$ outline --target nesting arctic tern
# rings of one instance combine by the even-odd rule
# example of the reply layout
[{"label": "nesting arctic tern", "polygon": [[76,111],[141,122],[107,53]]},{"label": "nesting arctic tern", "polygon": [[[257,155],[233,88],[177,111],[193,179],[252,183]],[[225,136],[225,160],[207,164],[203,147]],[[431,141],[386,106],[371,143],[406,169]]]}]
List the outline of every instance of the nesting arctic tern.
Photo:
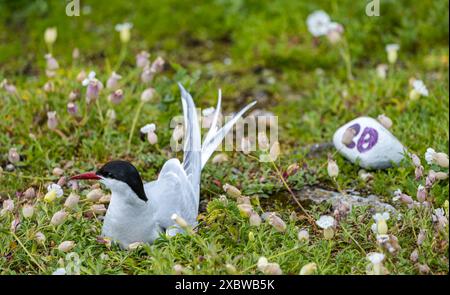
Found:
[{"label": "nesting arctic tern", "polygon": [[105,216],[102,231],[103,236],[111,239],[124,248],[133,243],[138,242],[152,243],[162,232],[172,236],[184,230],[170,218],[174,214],[181,216],[190,226],[195,226],[198,213],[201,175],[201,170],[215,150],[242,115],[256,103],[255,101],[246,106],[221,128],[217,127],[221,106],[221,94],[220,89],[217,105],[210,128],[202,144],[195,104],[191,96],[179,82],[182,103],[185,129],[183,163],[175,158],[169,159],[163,166],[157,179],[144,184],[138,171],[131,163],[119,160],[108,162],[96,172],[88,172],[74,176],[70,179],[97,179],[111,190],[111,201]]}]

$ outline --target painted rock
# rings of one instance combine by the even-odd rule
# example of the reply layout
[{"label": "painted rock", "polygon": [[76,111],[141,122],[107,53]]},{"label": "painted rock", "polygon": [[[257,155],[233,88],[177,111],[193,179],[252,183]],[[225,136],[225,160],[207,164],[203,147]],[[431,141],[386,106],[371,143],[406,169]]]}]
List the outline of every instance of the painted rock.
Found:
[{"label": "painted rock", "polygon": [[[333,136],[333,143],[338,152],[353,163],[357,162],[361,167],[369,169],[382,169],[391,167],[393,163],[398,164],[404,157],[406,149],[392,133],[384,127],[375,119],[368,117],[359,117],[349,122],[338,129]],[[349,133],[353,135],[353,139],[348,138]],[[345,131],[349,128],[353,128],[352,132]],[[343,136],[345,144],[342,142]]]}]

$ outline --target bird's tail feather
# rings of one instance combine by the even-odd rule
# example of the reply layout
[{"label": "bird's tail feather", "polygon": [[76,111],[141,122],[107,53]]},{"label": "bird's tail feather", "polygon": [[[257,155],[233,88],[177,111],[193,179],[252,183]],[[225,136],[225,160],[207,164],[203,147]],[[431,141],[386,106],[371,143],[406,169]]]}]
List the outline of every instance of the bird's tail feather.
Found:
[{"label": "bird's tail feather", "polygon": [[221,143],[227,134],[233,127],[235,123],[239,120],[246,111],[256,104],[256,100],[249,104],[241,110],[219,130],[217,125],[220,112],[221,104],[221,90],[219,90],[217,107],[216,108],[211,126],[204,140],[202,145],[201,158],[201,167],[203,168],[208,160],[216,149]]}]

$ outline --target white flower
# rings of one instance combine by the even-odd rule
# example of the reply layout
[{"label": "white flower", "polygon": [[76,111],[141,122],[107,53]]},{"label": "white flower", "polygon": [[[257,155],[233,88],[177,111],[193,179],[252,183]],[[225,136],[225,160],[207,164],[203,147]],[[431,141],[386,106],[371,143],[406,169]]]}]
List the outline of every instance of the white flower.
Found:
[{"label": "white flower", "polygon": [[140,129],[140,131],[142,134],[146,134],[150,132],[154,132],[156,129],[156,125],[153,123],[149,124],[147,124]]},{"label": "white flower", "polygon": [[401,197],[402,193],[401,189],[398,189],[394,191],[394,196],[393,200],[394,202],[399,200]]},{"label": "white flower", "polygon": [[335,220],[332,216],[324,215],[325,216],[321,216],[316,222],[317,225],[322,228],[325,229],[332,227],[335,225]]},{"label": "white flower", "polygon": [[96,81],[98,80],[94,77],[96,77],[96,73],[93,71],[91,71],[88,75],[88,77],[83,80],[82,83],[83,86],[88,86],[90,82]]},{"label": "white flower", "polygon": [[314,12],[307,17],[307,26],[310,33],[315,37],[326,35],[328,32],[331,21],[329,15],[325,12],[321,10]]},{"label": "white flower", "polygon": [[47,188],[47,193],[44,197],[44,200],[48,202],[50,202],[58,198],[62,197],[63,193],[63,191],[60,185],[52,183]]},{"label": "white flower", "polygon": [[371,263],[377,265],[375,264],[380,264],[384,260],[385,256],[383,253],[373,252],[367,254],[367,258]]},{"label": "white flower", "polygon": [[121,24],[117,24],[114,29],[120,33],[120,39],[122,43],[128,43],[130,39],[130,31],[133,26],[131,23],[125,23]]},{"label": "white flower", "polygon": [[398,51],[400,48],[401,47],[397,44],[389,44],[387,45],[386,45],[385,49],[388,55],[388,59],[389,63],[393,64],[396,62],[398,55]]},{"label": "white flower", "polygon": [[413,85],[412,85],[415,91],[419,93],[419,94],[424,96],[428,96],[429,94],[427,87],[425,85],[422,80],[414,80]]},{"label": "white flower", "polygon": [[130,30],[133,26],[133,24],[128,22],[125,23],[119,24],[118,23],[115,27],[115,30],[119,32],[123,31],[124,30]]},{"label": "white flower", "polygon": [[371,225],[371,230],[376,234],[384,235],[387,234],[388,228],[386,221],[390,218],[390,216],[388,212],[383,212],[385,213],[378,213],[373,216],[373,218],[375,221],[375,223]]},{"label": "white flower", "polygon": [[383,212],[385,213],[376,213],[373,217],[373,219],[377,222],[383,220],[389,220],[390,216],[391,215],[387,212]]},{"label": "white flower", "polygon": [[428,164],[431,165],[433,162],[434,156],[436,153],[436,151],[432,148],[427,148],[425,155],[425,159]]}]

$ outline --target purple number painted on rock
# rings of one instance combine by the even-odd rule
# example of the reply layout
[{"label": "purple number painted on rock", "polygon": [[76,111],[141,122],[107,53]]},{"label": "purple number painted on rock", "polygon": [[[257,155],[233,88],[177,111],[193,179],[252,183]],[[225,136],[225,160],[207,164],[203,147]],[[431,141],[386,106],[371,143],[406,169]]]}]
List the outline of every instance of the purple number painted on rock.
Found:
[{"label": "purple number painted on rock", "polygon": [[358,141],[357,146],[357,150],[361,153],[363,153],[370,150],[377,143],[378,139],[378,133],[376,129],[370,127],[366,127],[363,131]]},{"label": "purple number painted on rock", "polygon": [[[351,128],[355,130],[355,136],[354,134],[355,138],[359,133],[361,128],[359,124],[357,123],[353,125],[348,128]],[[351,149],[355,147],[356,145],[353,140],[350,144],[346,145],[347,147]]]}]

